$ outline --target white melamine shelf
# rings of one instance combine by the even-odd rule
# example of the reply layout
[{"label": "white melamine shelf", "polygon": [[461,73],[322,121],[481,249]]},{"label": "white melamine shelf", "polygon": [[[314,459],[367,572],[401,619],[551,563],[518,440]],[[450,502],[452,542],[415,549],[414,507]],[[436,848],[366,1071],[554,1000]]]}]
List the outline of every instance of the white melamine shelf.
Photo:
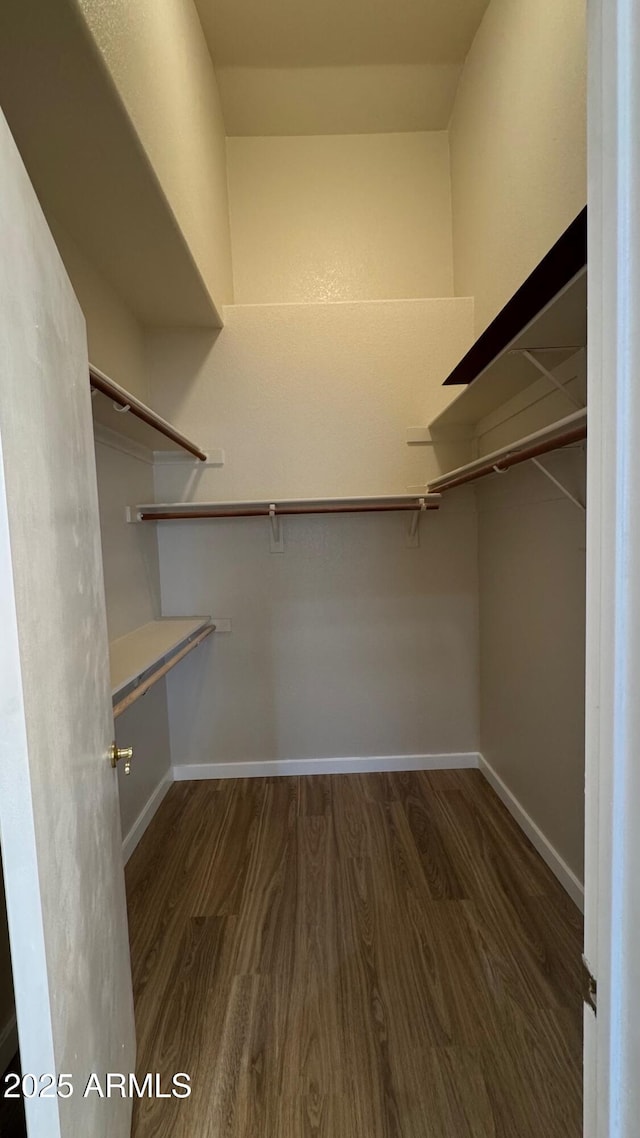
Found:
[{"label": "white melamine shelf", "polygon": [[425,493],[369,496],[290,499],[269,498],[257,500],[243,500],[212,502],[188,502],[140,504],[128,508],[128,519],[133,522],[219,519],[238,517],[270,517],[275,518],[288,515],[357,513],[432,510],[439,509],[440,498],[437,493]]},{"label": "white melamine shelf", "polygon": [[166,618],[152,621],[115,640],[110,643],[110,663],[112,696],[116,696],[157,665],[161,665],[166,658],[179,650],[212,622],[209,616]]},{"label": "white melamine shelf", "polygon": [[163,449],[185,451],[200,461],[206,461],[207,456],[197,444],[180,432],[170,423],[148,406],[94,366],[90,364],[89,375],[92,392],[92,407],[94,420],[111,431],[130,439],[152,451],[161,444]]},{"label": "white melamine shelf", "polygon": [[443,429],[474,426],[498,407],[541,379],[541,373],[522,352],[529,351],[551,372],[586,346],[587,316],[587,272],[585,268],[492,360],[429,425],[435,438]]},{"label": "white melamine shelf", "polygon": [[479,479],[496,472],[504,471],[515,465],[579,442],[587,437],[587,409],[584,408],[527,436],[451,471],[432,481],[429,487],[431,491],[443,493],[447,490]]}]

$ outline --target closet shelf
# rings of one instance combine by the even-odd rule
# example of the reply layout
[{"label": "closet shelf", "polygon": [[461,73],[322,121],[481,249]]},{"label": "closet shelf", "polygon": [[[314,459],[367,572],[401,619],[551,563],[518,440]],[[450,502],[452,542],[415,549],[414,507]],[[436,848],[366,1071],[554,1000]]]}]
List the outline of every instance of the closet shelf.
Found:
[{"label": "closet shelf", "polygon": [[[471,428],[503,404],[539,381],[543,375],[542,368],[551,373],[586,347],[587,275],[584,269],[547,307],[543,312],[487,365],[474,382],[470,383],[430,424],[431,433],[437,438],[444,428]],[[550,380],[549,391],[554,389]]]},{"label": "closet shelf", "polygon": [[245,500],[234,501],[146,504],[134,506],[130,511],[130,520],[143,522],[156,521],[193,520],[247,517],[272,517],[321,514],[418,511],[425,510],[438,510],[440,503],[440,494],[428,492],[422,495],[396,495],[330,498]]},{"label": "closet shelf", "polygon": [[432,481],[429,486],[429,491],[441,493],[467,483],[477,480],[493,473],[503,472],[516,465],[581,441],[587,437],[587,409],[585,408],[551,424],[517,441],[447,473]]},{"label": "closet shelf", "polygon": [[152,449],[157,449],[158,433],[169,441],[170,449],[184,450],[202,462],[206,462],[207,456],[198,445],[176,430],[173,426],[140,400],[96,368],[90,364],[89,375],[92,392],[96,393],[93,402],[94,418],[104,426],[117,433],[125,436]]},{"label": "closet shelf", "polygon": [[[561,382],[554,375],[555,370],[585,348],[587,340],[587,213],[585,208],[498,315],[477,340],[444,382],[445,386],[466,384],[462,391],[429,425],[434,439],[444,439],[449,429],[472,428],[492,412],[545,377],[551,391],[554,386],[562,390],[570,380],[565,376]],[[577,405],[572,393],[564,391],[568,402]]]},{"label": "closet shelf", "polygon": [[[131,703],[145,691],[172,667],[208,635],[216,630],[209,616],[182,618],[164,618],[150,622],[115,640],[110,643],[110,667],[112,695],[114,699],[134,684],[140,685],[125,699]],[[124,709],[120,704],[126,701],[122,699],[114,708],[114,715]]]},{"label": "closet shelf", "polygon": [[[507,351],[521,341],[521,346],[530,348],[574,346],[586,343],[586,292],[579,290],[575,295],[574,286],[586,273],[587,259],[587,211],[585,207],[468,351],[444,382],[445,385],[473,384]],[[577,303],[584,296],[584,304]]]}]

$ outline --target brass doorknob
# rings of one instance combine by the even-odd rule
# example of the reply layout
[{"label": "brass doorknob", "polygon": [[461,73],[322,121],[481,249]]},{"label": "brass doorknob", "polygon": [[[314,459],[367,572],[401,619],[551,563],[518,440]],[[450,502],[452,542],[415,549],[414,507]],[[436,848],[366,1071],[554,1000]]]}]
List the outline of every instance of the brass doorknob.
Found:
[{"label": "brass doorknob", "polygon": [[119,748],[115,742],[111,745],[110,752],[111,765],[115,769],[119,761],[125,760],[125,764],[124,769],[125,775],[130,775],[131,761],[133,757],[133,747]]}]

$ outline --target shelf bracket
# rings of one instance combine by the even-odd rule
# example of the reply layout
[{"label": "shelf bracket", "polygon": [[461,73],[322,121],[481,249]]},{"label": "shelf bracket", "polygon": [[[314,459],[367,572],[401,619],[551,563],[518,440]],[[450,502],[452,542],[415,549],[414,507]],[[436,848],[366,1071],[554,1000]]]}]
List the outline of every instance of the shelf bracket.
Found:
[{"label": "shelf bracket", "polygon": [[422,514],[426,512],[427,507],[425,498],[420,496],[419,503],[419,508],[412,513],[407,536],[407,547],[412,548],[419,548],[420,544],[420,536],[419,525]]},{"label": "shelf bracket", "polygon": [[284,553],[284,540],[281,520],[277,515],[277,510],[276,505],[272,503],[269,507],[270,533],[270,553]]},{"label": "shelf bracket", "polygon": [[584,409],[584,404],[567,391],[566,386],[559,381],[549,369],[545,367],[537,357],[530,351],[526,349],[521,349],[521,354],[571,403],[579,410]]},{"label": "shelf bracket", "polygon": [[557,487],[566,498],[572,502],[575,506],[583,512],[586,512],[586,506],[557,478],[536,458],[529,460]]}]

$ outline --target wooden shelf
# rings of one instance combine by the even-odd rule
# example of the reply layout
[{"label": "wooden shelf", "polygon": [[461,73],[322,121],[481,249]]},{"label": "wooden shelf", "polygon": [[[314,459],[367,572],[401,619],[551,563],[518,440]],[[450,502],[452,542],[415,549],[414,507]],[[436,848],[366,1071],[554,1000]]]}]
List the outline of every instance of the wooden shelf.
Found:
[{"label": "wooden shelf", "polygon": [[94,420],[114,432],[124,436],[152,450],[157,449],[162,439],[162,449],[183,450],[202,462],[206,462],[207,456],[198,445],[179,432],[173,426],[140,400],[96,368],[90,364],[89,377],[93,394],[92,401]]},{"label": "wooden shelf", "polygon": [[110,663],[112,696],[115,697],[155,667],[160,667],[168,657],[176,653],[212,624],[209,616],[200,617],[164,618],[150,622],[110,643]]},{"label": "wooden shelf", "polygon": [[583,268],[527,326],[519,331],[502,351],[492,359],[469,385],[429,425],[435,437],[446,428],[475,425],[497,408],[541,379],[541,373],[522,352],[531,351],[549,371],[553,371],[586,346],[587,304],[587,273]]}]

